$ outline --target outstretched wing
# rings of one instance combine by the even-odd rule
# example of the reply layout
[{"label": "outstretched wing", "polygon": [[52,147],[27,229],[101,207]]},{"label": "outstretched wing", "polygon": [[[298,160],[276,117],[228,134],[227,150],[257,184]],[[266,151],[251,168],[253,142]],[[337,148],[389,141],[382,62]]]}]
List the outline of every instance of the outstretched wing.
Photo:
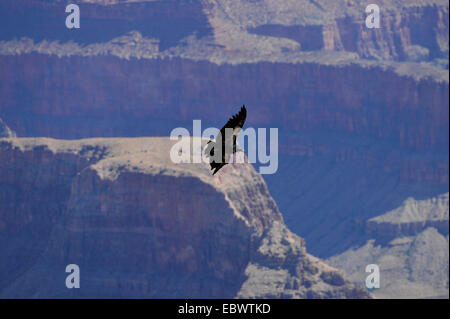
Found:
[{"label": "outstretched wing", "polygon": [[[233,134],[233,138],[230,142],[234,149],[227,151],[226,146],[228,144],[225,140],[220,137],[226,136],[225,132],[226,128],[230,128],[234,130],[238,129],[242,129],[245,122],[247,113],[246,110],[245,105],[243,105],[238,113],[231,117],[225,125],[220,131],[215,141],[210,140],[207,144],[204,151],[207,157],[209,157],[210,161],[211,170],[214,170],[213,175],[217,173],[224,165],[228,164],[226,161],[227,156],[227,152],[235,153],[237,149],[236,146],[236,133]],[[218,147],[222,149],[222,158],[220,162],[216,163],[213,157],[215,153],[215,148]]]},{"label": "outstretched wing", "polygon": [[231,117],[221,130],[221,132],[225,132],[225,128],[230,128],[234,129],[238,128],[242,128],[245,122],[247,114],[246,110],[245,105],[243,105],[238,113]]}]

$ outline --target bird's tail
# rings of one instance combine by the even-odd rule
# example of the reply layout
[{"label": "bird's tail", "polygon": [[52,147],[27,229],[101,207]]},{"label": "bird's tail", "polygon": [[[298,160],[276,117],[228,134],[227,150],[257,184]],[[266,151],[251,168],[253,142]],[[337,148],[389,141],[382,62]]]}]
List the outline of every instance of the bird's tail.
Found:
[{"label": "bird's tail", "polygon": [[210,163],[211,169],[212,171],[214,168],[213,175],[214,175],[225,165],[227,164],[223,163],[217,163],[213,161]]},{"label": "bird's tail", "polygon": [[207,144],[204,151],[207,157],[211,157],[210,158],[214,156],[214,148],[216,144],[213,140],[209,140]]},{"label": "bird's tail", "polygon": [[210,158],[210,164],[211,170],[214,170],[213,173],[214,176],[225,164],[226,163],[218,163],[213,159],[214,155],[214,151],[216,144],[217,143],[212,140],[209,140],[204,150],[206,156]]}]

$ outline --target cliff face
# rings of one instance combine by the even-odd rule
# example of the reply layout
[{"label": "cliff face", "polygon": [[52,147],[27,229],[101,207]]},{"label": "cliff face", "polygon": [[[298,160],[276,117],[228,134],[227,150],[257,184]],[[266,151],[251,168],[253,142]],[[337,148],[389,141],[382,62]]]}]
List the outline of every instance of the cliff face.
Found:
[{"label": "cliff face", "polygon": [[[98,139],[74,141],[62,141],[50,139],[3,139],[0,143],[1,226],[0,233],[3,238],[1,247],[1,266],[2,274],[0,292],[3,297],[212,297],[253,297],[318,298],[323,297],[362,298],[369,296],[366,292],[348,283],[337,270],[308,254],[303,240],[288,230],[262,179],[249,164],[228,165],[217,177],[212,177],[206,164],[173,164],[168,157],[173,142],[165,138],[141,138],[137,139]],[[65,267],[69,264],[78,264],[81,271],[81,288],[69,290],[65,286]],[[264,284],[259,280],[262,276],[268,281]]]},{"label": "cliff face", "polygon": [[[448,52],[448,7],[443,3],[427,6],[414,6],[403,8],[388,8],[380,3],[380,29],[369,29],[365,27],[365,9],[362,3],[356,14],[343,17],[337,16],[333,19],[326,19],[308,24],[297,24],[287,19],[279,24],[272,24],[267,20],[264,24],[247,28],[250,33],[291,39],[299,43],[302,49],[307,51],[322,50],[343,50],[356,53],[363,58],[383,60],[413,61],[443,58]],[[420,30],[417,28],[420,20]],[[327,8],[327,2],[323,6]]]},{"label": "cliff face", "polygon": [[[151,135],[164,131],[166,135],[178,123],[188,122],[196,118],[207,118],[214,122],[232,113],[234,107],[244,100],[253,111],[249,124],[261,126],[269,124],[290,132],[325,131],[334,131],[388,140],[400,146],[419,150],[448,149],[448,83],[439,83],[429,80],[417,81],[380,69],[368,70],[357,66],[337,67],[314,64],[283,64],[261,63],[232,66],[178,59],[125,60],[112,57],[82,57],[61,58],[54,56],[32,54],[24,56],[1,56],[2,82],[0,104],[0,111],[7,123],[21,136],[33,135],[63,138],[76,138],[94,136],[120,136]],[[147,125],[159,120],[167,121],[166,127]],[[105,122],[114,124],[105,127]],[[19,74],[16,69],[24,69]],[[130,121],[136,124],[130,127]],[[46,120],[45,125],[39,123]]]}]

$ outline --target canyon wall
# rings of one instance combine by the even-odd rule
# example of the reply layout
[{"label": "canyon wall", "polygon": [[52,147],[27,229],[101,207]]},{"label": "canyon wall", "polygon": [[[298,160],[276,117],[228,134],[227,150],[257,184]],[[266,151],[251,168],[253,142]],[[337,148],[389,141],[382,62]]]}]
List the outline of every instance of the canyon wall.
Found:
[{"label": "canyon wall", "polygon": [[[401,225],[376,222],[376,218],[401,206],[407,198],[426,200],[448,192],[449,172],[448,2],[442,0],[380,1],[381,29],[365,28],[365,7],[369,2],[362,0],[276,0],[255,1],[239,0],[162,1],[81,1],[81,30],[67,30],[64,25],[66,1],[6,1],[0,3],[0,118],[20,137],[45,136],[59,138],[168,136],[173,128],[181,126],[191,130],[193,119],[202,119],[202,127],[220,127],[244,103],[249,111],[246,127],[275,127],[279,129],[278,172],[263,176],[290,230],[306,239],[310,253],[323,258],[331,258],[368,245],[371,240],[387,244],[386,238],[406,236],[411,240],[401,245],[403,258],[418,245],[422,247],[408,265],[414,268],[420,254],[431,251],[443,261],[446,221],[410,222]],[[292,267],[274,271],[291,253],[286,251],[281,259],[260,255],[261,251],[272,251],[266,243],[246,266],[241,283],[220,281],[224,291],[240,296],[256,296],[251,290],[262,291],[265,282],[271,288],[266,296],[338,296],[341,292],[307,292],[309,279],[301,279],[301,271],[310,273],[309,266],[299,272]],[[86,184],[93,194],[114,201],[103,188],[115,194],[121,191],[96,179],[95,171],[79,169],[90,165],[91,156],[71,165],[71,172],[79,171],[92,182]],[[79,206],[95,212],[102,206],[116,209],[86,193],[78,200],[65,193],[53,195],[71,203],[71,211],[82,211]],[[399,276],[399,280],[384,297],[421,296],[422,284],[401,288],[409,277]],[[48,262],[62,257],[45,255],[43,264],[31,260],[16,275],[31,276]],[[47,156],[37,155],[26,162],[37,175],[59,174],[49,166],[33,166],[32,162],[48,161]],[[11,184],[16,177],[25,186],[6,187],[3,196],[10,196],[38,181],[8,174]],[[359,254],[354,264],[372,263],[375,254]],[[441,285],[427,287],[426,296],[440,296]],[[39,201],[40,195],[32,195],[30,205],[53,211]],[[272,242],[290,246],[289,251],[297,251],[298,244],[271,238]],[[123,173],[129,178],[150,186],[143,176]],[[48,182],[46,192],[53,194],[50,185],[59,183],[56,177],[45,177]],[[13,166],[26,160],[18,155],[5,162]],[[114,202],[138,210],[129,199]],[[96,228],[80,217],[75,224]],[[46,245],[36,237],[37,251]],[[198,296],[207,292],[197,287],[192,289]],[[291,235],[277,225],[277,234]],[[334,275],[319,275],[334,283]],[[33,223],[21,216],[19,224]],[[5,198],[1,203],[7,211],[9,201]],[[347,265],[336,263],[350,274]],[[364,269],[358,268],[358,276],[365,275]],[[175,285],[167,280],[160,287]],[[18,284],[8,291],[21,291]],[[12,260],[3,269],[13,269]],[[417,271],[414,276],[418,279],[424,271]],[[141,289],[155,291],[141,283]],[[360,277],[352,277],[353,281],[361,283]],[[206,293],[215,294],[216,287]],[[121,283],[109,282],[112,287]],[[15,241],[20,247],[20,236]]]},{"label": "canyon wall", "polygon": [[[207,164],[175,164],[170,161],[169,151],[174,143],[167,138],[99,139],[69,141],[42,139],[0,139],[1,234],[1,277],[0,296],[9,298],[50,297],[66,298],[70,297],[199,298],[267,297],[282,298],[369,298],[369,293],[349,283],[338,271],[306,252],[304,240],[288,230],[263,180],[248,163],[229,165],[212,178]],[[67,264],[76,264],[80,267],[81,279],[80,289],[67,289],[65,285],[65,269]]]},{"label": "canyon wall", "polygon": [[[444,152],[448,150],[448,82],[438,82],[428,79],[417,81],[380,68],[364,68],[357,65],[342,67],[316,64],[256,63],[237,65],[218,65],[205,61],[200,62],[184,59],[162,59],[126,60],[113,57],[61,57],[36,54],[1,56],[0,65],[2,70],[0,94],[0,111],[5,121],[21,136],[51,136],[61,138],[77,138],[93,136],[126,136],[166,134],[179,123],[189,122],[193,119],[207,119],[207,124],[213,124],[232,113],[234,108],[244,101],[252,113],[248,125],[272,125],[289,132],[334,131],[375,138],[415,150]],[[131,120],[135,125],[129,126]]]},{"label": "canyon wall", "polygon": [[361,10],[356,16],[350,15],[333,19],[325,19],[314,24],[297,24],[287,21],[282,24],[264,24],[248,28],[249,33],[292,39],[300,44],[302,50],[308,51],[323,50],[356,52],[361,58],[384,60],[411,61],[430,60],[448,57],[448,24],[449,16],[448,7],[442,3],[428,6],[413,6],[398,10],[380,5],[380,29],[370,29],[365,27],[365,11]]}]

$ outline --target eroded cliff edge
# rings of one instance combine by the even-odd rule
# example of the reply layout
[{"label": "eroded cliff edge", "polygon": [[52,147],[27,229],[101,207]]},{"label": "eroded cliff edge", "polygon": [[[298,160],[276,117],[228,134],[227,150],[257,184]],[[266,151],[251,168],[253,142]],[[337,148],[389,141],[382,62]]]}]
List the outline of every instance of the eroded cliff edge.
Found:
[{"label": "eroded cliff edge", "polygon": [[[366,291],[351,284],[335,269],[307,253],[303,239],[289,231],[261,176],[248,163],[229,165],[216,177],[211,176],[206,164],[173,164],[169,157],[169,151],[174,142],[167,138],[95,139],[68,141],[43,138],[11,138],[0,140],[0,246],[2,258],[0,264],[0,297],[134,297],[139,298],[184,297],[363,298],[371,297]],[[69,264],[78,264],[81,271],[81,288],[68,290],[65,286],[65,267]]]}]

